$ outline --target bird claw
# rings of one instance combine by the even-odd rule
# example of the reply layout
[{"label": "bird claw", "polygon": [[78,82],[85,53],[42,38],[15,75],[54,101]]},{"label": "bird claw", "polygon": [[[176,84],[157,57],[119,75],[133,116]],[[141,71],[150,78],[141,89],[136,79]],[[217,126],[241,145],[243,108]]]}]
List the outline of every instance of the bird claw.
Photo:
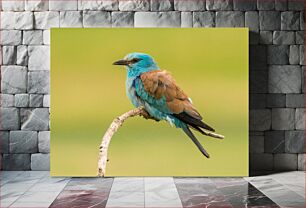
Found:
[{"label": "bird claw", "polygon": [[141,115],[143,117],[146,119],[150,119],[154,120],[158,122],[159,120],[151,116],[146,110],[142,108]]}]

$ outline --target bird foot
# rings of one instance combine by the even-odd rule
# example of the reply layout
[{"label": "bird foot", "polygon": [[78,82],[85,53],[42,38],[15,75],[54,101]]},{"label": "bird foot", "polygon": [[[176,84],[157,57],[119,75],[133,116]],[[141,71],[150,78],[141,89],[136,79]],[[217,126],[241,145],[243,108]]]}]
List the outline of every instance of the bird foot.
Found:
[{"label": "bird foot", "polygon": [[159,120],[153,117],[152,117],[143,107],[140,115],[146,119],[150,119],[154,120],[158,122]]}]

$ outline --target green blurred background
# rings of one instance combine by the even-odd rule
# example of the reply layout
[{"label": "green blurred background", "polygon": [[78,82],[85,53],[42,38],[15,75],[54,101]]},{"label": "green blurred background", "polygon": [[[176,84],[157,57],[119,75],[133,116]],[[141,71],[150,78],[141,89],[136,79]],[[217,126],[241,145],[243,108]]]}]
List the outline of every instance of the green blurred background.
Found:
[{"label": "green blurred background", "polygon": [[102,136],[114,118],[133,108],[125,93],[125,86],[126,70],[120,66],[112,66],[113,62],[132,52],[143,52],[152,55],[160,68],[171,72],[178,84],[192,99],[194,104],[202,115],[205,121],[216,129],[217,133],[225,135],[225,140],[214,139],[195,133],[211,156],[210,160],[205,158],[187,136],[181,130],[171,127],[168,123],[151,121],[138,117],[129,119],[119,130],[112,139],[109,151],[109,161],[106,172],[106,176],[248,176],[248,28],[175,29],[171,28],[149,29],[98,28],[90,29],[59,29],[53,28],[51,34],[51,176],[96,176],[99,146]]}]

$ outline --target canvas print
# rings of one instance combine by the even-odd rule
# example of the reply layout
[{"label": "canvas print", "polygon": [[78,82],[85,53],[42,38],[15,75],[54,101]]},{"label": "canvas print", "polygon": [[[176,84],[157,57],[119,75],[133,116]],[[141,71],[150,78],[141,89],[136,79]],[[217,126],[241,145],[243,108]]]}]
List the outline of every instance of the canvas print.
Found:
[{"label": "canvas print", "polygon": [[56,176],[228,176],[248,176],[248,30],[244,28],[193,28],[187,29],[159,28],[115,29],[105,28],[77,29],[51,29],[51,175]]}]

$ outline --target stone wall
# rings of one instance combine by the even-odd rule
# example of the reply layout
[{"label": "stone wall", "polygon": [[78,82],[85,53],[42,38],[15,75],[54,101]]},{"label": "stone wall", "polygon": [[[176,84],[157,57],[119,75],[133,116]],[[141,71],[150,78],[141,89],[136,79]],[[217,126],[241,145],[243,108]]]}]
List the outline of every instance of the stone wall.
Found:
[{"label": "stone wall", "polygon": [[0,156],[2,160],[2,169],[7,170],[49,170],[50,139],[49,118],[50,97],[49,92],[50,52],[50,27],[209,27],[250,27],[250,106],[250,170],[304,170],[304,136],[305,132],[304,111],[305,104],[304,99],[304,10],[303,0],[170,0],[39,0],[2,0],[1,23],[1,45],[2,52],[1,75],[1,141]]}]

